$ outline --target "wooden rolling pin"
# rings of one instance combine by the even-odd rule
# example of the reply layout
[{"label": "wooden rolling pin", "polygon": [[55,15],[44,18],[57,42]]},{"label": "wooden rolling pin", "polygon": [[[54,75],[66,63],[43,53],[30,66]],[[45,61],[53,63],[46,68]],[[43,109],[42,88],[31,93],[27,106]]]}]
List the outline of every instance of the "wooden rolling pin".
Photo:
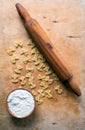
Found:
[{"label": "wooden rolling pin", "polygon": [[55,54],[54,47],[52,46],[52,42],[51,42],[46,34],[41,27],[37,21],[30,16],[26,10],[21,4],[17,3],[16,6],[17,10],[19,14],[23,20],[26,28],[29,33],[35,42],[35,43],[40,50],[43,54],[56,73],[57,73],[59,77],[65,85],[70,87],[76,95],[80,96],[81,94],[81,92],[79,88],[75,82],[73,81],[73,77],[72,75],[64,65],[61,61],[57,55],[57,51]]}]

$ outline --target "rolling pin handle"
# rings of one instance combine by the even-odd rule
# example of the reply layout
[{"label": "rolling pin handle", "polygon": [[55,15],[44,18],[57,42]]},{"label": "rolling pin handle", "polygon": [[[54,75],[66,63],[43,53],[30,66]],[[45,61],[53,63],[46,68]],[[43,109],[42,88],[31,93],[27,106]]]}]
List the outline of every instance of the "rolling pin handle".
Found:
[{"label": "rolling pin handle", "polygon": [[27,21],[31,19],[31,17],[24,7],[19,3],[18,3],[15,5],[18,12],[21,17],[24,21]]}]

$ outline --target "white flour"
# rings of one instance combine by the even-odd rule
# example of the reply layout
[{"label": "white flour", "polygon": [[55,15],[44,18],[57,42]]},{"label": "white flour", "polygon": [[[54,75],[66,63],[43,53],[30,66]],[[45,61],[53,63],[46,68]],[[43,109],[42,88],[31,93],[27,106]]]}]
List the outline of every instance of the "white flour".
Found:
[{"label": "white flour", "polygon": [[32,112],[35,106],[35,103],[34,98],[31,93],[23,89],[18,89],[14,91],[8,96],[7,103],[8,101],[8,106],[10,110],[16,117],[21,118],[25,117],[26,116]]}]

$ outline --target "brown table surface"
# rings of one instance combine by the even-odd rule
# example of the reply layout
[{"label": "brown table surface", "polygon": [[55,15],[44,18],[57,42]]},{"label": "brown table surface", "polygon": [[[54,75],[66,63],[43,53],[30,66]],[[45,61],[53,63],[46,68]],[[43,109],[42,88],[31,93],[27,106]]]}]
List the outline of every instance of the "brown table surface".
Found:
[{"label": "brown table surface", "polygon": [[[0,55],[0,130],[85,130],[85,52],[85,45],[84,41],[85,37],[85,20],[84,22],[85,14],[84,16],[85,8],[85,1],[83,0],[52,0],[54,1],[48,0],[0,0]],[[34,114],[29,118],[21,120],[15,119],[9,116],[9,115],[6,108],[6,98],[9,92],[15,88],[16,88],[10,81],[10,77],[13,70],[13,69],[6,51],[12,45],[15,40],[21,40],[25,42],[25,44],[28,40],[28,36],[26,31],[16,10],[15,5],[18,1],[19,2],[25,6],[26,8],[35,19],[37,19],[40,24],[44,29],[45,30],[57,49],[62,58],[68,65],[71,71],[74,75],[74,79],[79,85],[82,93],[81,97],[77,97],[69,90],[67,90],[63,85],[63,94],[61,95],[55,95],[54,94],[55,98],[51,100],[45,100],[43,104],[41,105],[37,105]]]}]

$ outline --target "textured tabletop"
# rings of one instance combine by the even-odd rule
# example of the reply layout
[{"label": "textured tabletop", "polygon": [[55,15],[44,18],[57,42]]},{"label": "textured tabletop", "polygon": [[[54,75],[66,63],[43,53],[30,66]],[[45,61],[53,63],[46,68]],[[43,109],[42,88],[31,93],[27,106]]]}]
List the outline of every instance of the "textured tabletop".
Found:
[{"label": "textured tabletop", "polygon": [[[29,0],[0,0],[0,55],[0,130],[85,130],[85,18],[85,4],[84,0]],[[15,5],[18,1],[19,2],[28,10],[32,17],[33,17],[38,21],[45,31],[55,47],[56,47],[59,54],[71,71],[73,73],[75,81],[78,83],[82,93],[81,97],[76,97],[71,91],[66,89],[62,84],[63,91],[63,95],[54,95],[54,99],[50,100],[44,100],[44,103],[40,105],[36,105],[36,109],[33,115],[29,118],[28,118],[21,120],[13,118],[8,114],[6,107],[6,98],[9,93],[9,92],[18,87],[17,85],[13,85],[10,81],[10,77],[12,73],[13,69],[8,56],[7,53],[7,49],[11,46],[12,46],[14,41],[17,40],[21,40],[25,43],[27,43],[29,38],[27,33],[18,14],[16,10]],[[51,86],[51,88],[53,87],[55,86]]]}]

